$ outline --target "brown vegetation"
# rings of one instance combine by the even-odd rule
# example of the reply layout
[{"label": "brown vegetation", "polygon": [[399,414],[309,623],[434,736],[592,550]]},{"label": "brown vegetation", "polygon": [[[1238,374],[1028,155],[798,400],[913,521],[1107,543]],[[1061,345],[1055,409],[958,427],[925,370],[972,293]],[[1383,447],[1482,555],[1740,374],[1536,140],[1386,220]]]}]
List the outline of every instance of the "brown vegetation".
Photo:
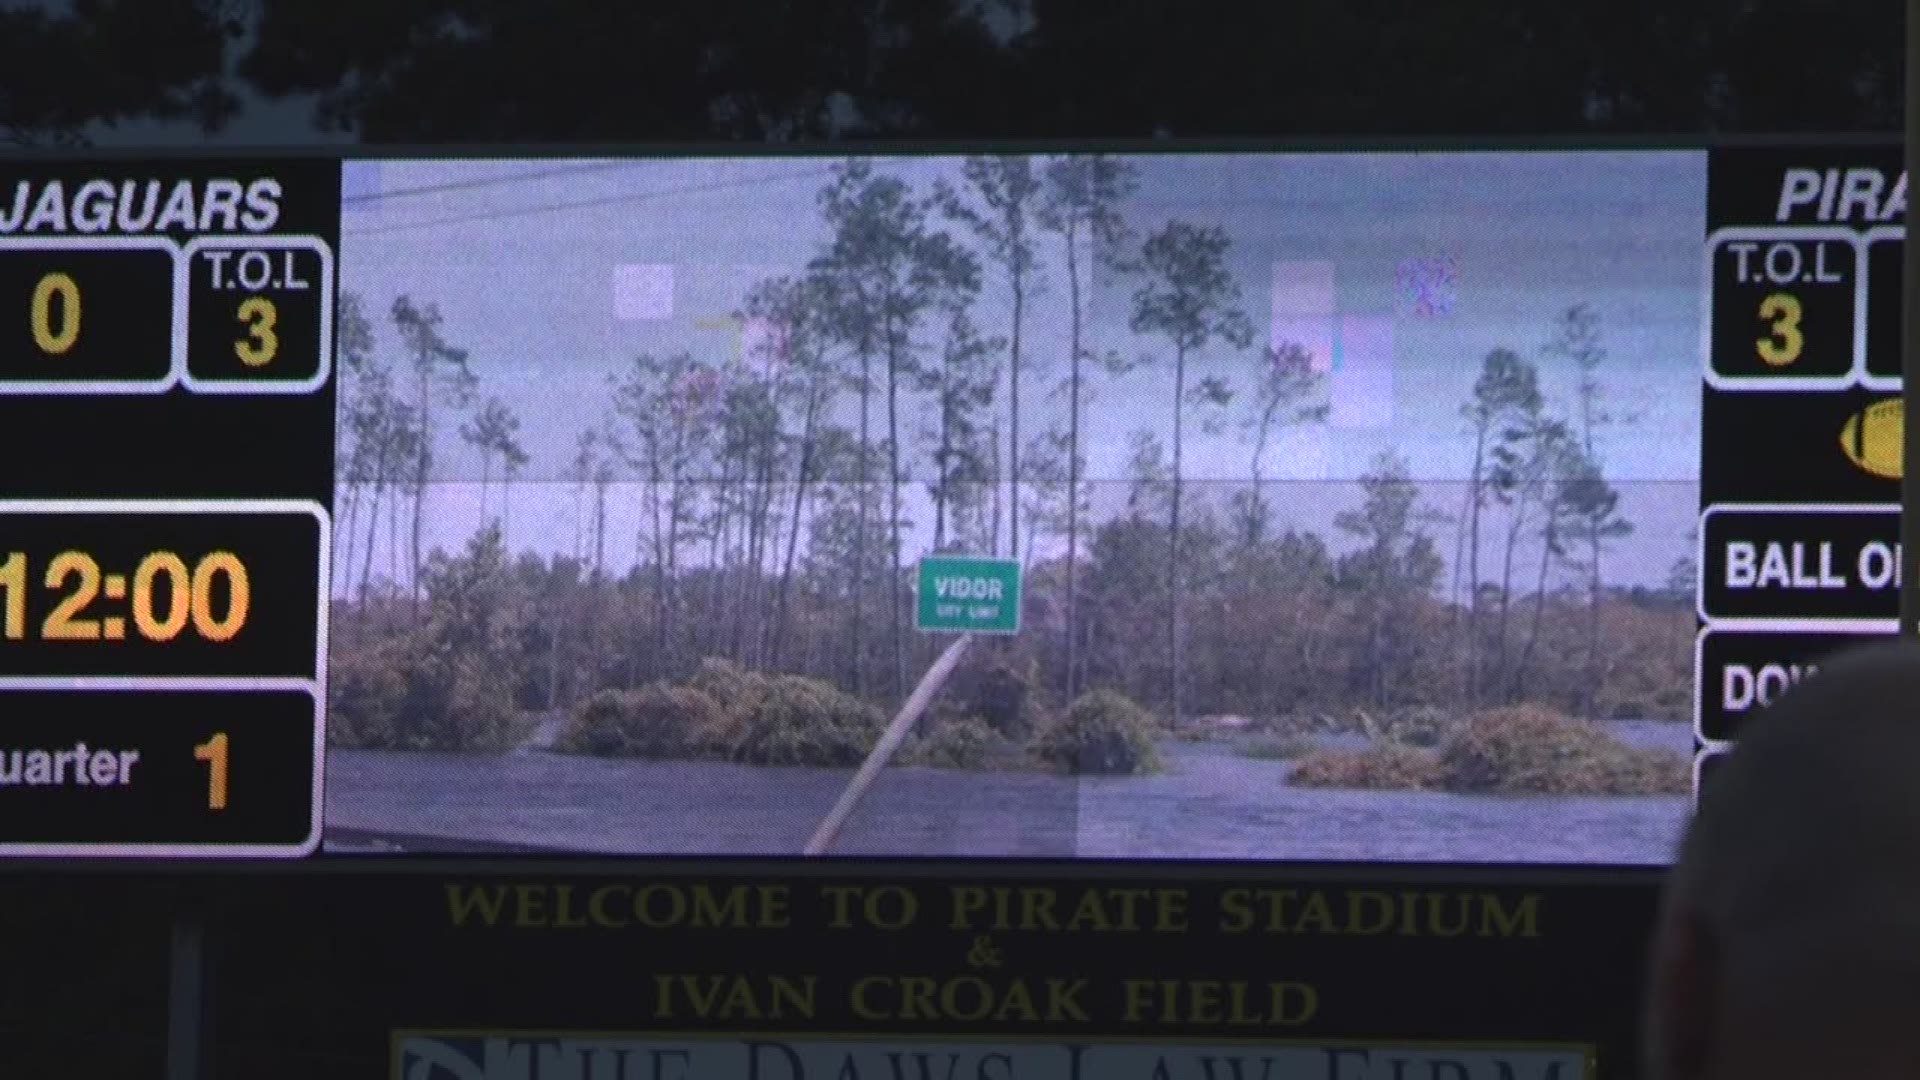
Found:
[{"label": "brown vegetation", "polygon": [[1298,786],[1379,789],[1443,790],[1464,793],[1582,795],[1640,795],[1685,794],[1690,783],[1684,758],[1672,752],[1630,747],[1593,725],[1533,704],[1499,708],[1476,714],[1454,729],[1435,750],[1420,750],[1386,741],[1361,751],[1321,751],[1303,758],[1288,780]]},{"label": "brown vegetation", "polygon": [[1159,772],[1163,766],[1155,740],[1161,727],[1154,717],[1123,695],[1110,690],[1095,690],[1079,698],[1042,733],[1035,748],[1036,756],[1059,772],[1088,775],[1139,775]]}]

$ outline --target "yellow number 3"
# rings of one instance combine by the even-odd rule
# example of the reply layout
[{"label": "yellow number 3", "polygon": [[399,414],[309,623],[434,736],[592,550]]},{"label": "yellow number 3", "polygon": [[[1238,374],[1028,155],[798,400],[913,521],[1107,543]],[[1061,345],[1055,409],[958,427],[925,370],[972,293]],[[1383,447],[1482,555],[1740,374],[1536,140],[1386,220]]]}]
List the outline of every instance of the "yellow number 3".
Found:
[{"label": "yellow number 3", "polygon": [[269,364],[277,355],[278,339],[274,329],[277,321],[277,307],[271,299],[253,296],[240,304],[238,311],[238,320],[247,326],[248,337],[236,342],[234,346],[235,353],[244,365],[256,368]]},{"label": "yellow number 3", "polygon": [[1804,337],[1800,327],[1802,308],[1796,296],[1785,293],[1776,293],[1766,297],[1759,307],[1759,318],[1770,323],[1770,336],[1756,341],[1759,358],[1769,366],[1782,367],[1792,364],[1800,357],[1804,344]]}]

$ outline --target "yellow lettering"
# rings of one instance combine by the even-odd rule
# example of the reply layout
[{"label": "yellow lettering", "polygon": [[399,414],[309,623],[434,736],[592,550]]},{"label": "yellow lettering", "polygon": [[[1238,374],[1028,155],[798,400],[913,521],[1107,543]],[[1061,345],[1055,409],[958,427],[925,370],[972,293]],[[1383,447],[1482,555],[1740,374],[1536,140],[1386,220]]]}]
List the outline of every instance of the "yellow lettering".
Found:
[{"label": "yellow lettering", "polygon": [[588,925],[588,920],[575,909],[573,902],[573,885],[560,885],[555,890],[558,910],[555,916],[554,924],[556,928],[567,929],[580,928]]},{"label": "yellow lettering", "polygon": [[790,910],[791,894],[789,886],[783,884],[759,887],[760,905],[756,926],[762,929],[783,929],[791,926],[791,914]]},{"label": "yellow lettering", "polygon": [[725,890],[724,899],[709,888],[696,888],[693,910],[694,925],[733,928],[743,928],[748,924],[745,917],[746,903],[746,888],[738,886]]},{"label": "yellow lettering", "polygon": [[1024,930],[1056,930],[1060,928],[1054,913],[1058,898],[1057,892],[1052,889],[1029,888],[1021,890],[1022,906],[1020,928]]},{"label": "yellow lettering", "polygon": [[869,990],[890,983],[887,978],[871,976],[856,980],[852,990],[852,1010],[860,1020],[875,1021],[889,1018],[883,1010],[869,1003],[867,995]]},{"label": "yellow lettering", "polygon": [[1039,1022],[1040,1014],[1034,1003],[1030,989],[1024,981],[1016,981],[1008,989],[994,1012],[994,1020],[1003,1022],[1014,1019],[1030,1022]]},{"label": "yellow lettering", "polygon": [[1769,336],[1756,341],[1757,352],[1761,360],[1769,366],[1778,368],[1790,365],[1800,358],[1804,345],[1804,334],[1800,326],[1803,313],[1798,297],[1788,293],[1773,293],[1762,300],[1759,310],[1759,320],[1769,323]]},{"label": "yellow lettering", "polygon": [[1299,921],[1294,928],[1295,932],[1333,933],[1335,929],[1328,900],[1323,891],[1316,890],[1309,894]]},{"label": "yellow lettering", "polygon": [[1208,1024],[1219,1023],[1223,1018],[1221,1003],[1222,983],[1214,980],[1196,980],[1189,984],[1190,1005],[1188,1018],[1191,1022]]},{"label": "yellow lettering", "polygon": [[1244,888],[1230,888],[1223,893],[1220,903],[1219,929],[1225,933],[1244,933],[1252,927],[1255,918],[1251,898],[1251,890]]},{"label": "yellow lettering", "polygon": [[771,995],[772,999],[770,1013],[773,1018],[782,1019],[791,1015],[810,1019],[815,1017],[817,1009],[817,977],[809,975],[796,980],[786,976],[770,976]]},{"label": "yellow lettering", "polygon": [[1188,908],[1189,897],[1185,889],[1161,889],[1156,891],[1157,915],[1154,926],[1155,932],[1168,933],[1186,932],[1190,927]]},{"label": "yellow lettering", "polygon": [[[673,886],[655,884],[646,886],[635,894],[633,906],[635,919],[648,929],[666,929],[675,927],[685,919],[687,907],[686,896],[682,890]],[[655,898],[664,898],[667,904],[665,914],[658,911],[654,902]]]},{"label": "yellow lettering", "polygon": [[986,906],[988,899],[987,889],[979,886],[954,886],[949,889],[953,912],[950,929],[961,930],[968,928],[975,913]]},{"label": "yellow lettering", "polygon": [[1347,899],[1347,928],[1349,932],[1362,935],[1373,935],[1383,933],[1391,929],[1394,921],[1394,906],[1392,897],[1386,893],[1374,890],[1357,890],[1349,893]]},{"label": "yellow lettering", "polygon": [[941,987],[940,1002],[945,1017],[967,1021],[977,1021],[983,1019],[993,1008],[993,991],[984,981],[976,977],[965,976],[947,982]]},{"label": "yellow lettering", "polygon": [[822,887],[822,894],[827,900],[831,908],[828,925],[834,929],[848,929],[851,925],[851,908],[853,900],[859,891],[856,887],[828,885]]},{"label": "yellow lettering", "polygon": [[1125,1021],[1207,1025],[1226,1023],[1243,1026],[1295,1025],[1306,1022],[1318,1012],[1318,992],[1308,984],[1291,982],[1250,983],[1245,981],[1191,980],[1124,980]]},{"label": "yellow lettering", "polygon": [[501,917],[505,901],[505,889],[499,886],[483,887],[450,884],[445,887],[451,920],[455,926],[465,925],[477,916],[479,921],[489,926],[496,925]]},{"label": "yellow lettering", "polygon": [[[1289,982],[1274,982],[1269,984],[1271,1004],[1271,1016],[1274,1023],[1295,1026],[1307,1023],[1317,1015],[1319,1001],[1317,989],[1309,984]],[[1299,1005],[1290,1012],[1288,1008],[1288,999],[1297,999]]]},{"label": "yellow lettering", "polygon": [[541,885],[515,885],[516,913],[515,926],[525,928],[545,925],[548,919],[546,908],[546,891]]},{"label": "yellow lettering", "polygon": [[1092,890],[1082,893],[1079,902],[1067,925],[1070,930],[1092,929],[1100,931],[1113,930],[1100,895]]},{"label": "yellow lettering", "polygon": [[234,354],[246,366],[255,368],[267,366],[277,355],[279,341],[275,329],[277,321],[277,308],[272,299],[255,296],[242,301],[237,310],[237,320],[245,325],[248,336],[234,343]]},{"label": "yellow lettering", "polygon": [[722,1015],[726,1018],[759,1020],[764,1018],[763,1013],[746,979],[741,976],[731,979]]},{"label": "yellow lettering", "polygon": [[937,985],[934,979],[923,977],[909,977],[901,980],[901,1005],[898,1018],[904,1020],[927,1019],[937,1019],[939,1015],[935,1003]]},{"label": "yellow lettering", "polygon": [[[48,355],[63,355],[73,347],[79,337],[81,322],[81,296],[77,285],[70,275],[55,271],[42,277],[32,292],[30,306],[30,329],[37,347]],[[53,315],[55,298],[61,302],[61,315],[57,321]]]},{"label": "yellow lettering", "polygon": [[1489,894],[1482,897],[1481,936],[1536,938],[1540,936],[1538,924],[1539,894],[1533,893],[1522,897],[1512,912],[1504,910],[1499,895]]},{"label": "yellow lettering", "polygon": [[1046,979],[1048,1005],[1047,1010],[1047,1019],[1049,1023],[1076,1022],[1090,1022],[1091,1018],[1080,1001],[1080,996],[1085,990],[1088,980],[1084,978],[1069,981],[1055,978]]},{"label": "yellow lettering", "polygon": [[595,926],[610,929],[618,929],[628,924],[624,915],[617,915],[609,903],[615,899],[626,895],[628,890],[626,886],[610,885],[595,889],[589,899],[589,914]]}]

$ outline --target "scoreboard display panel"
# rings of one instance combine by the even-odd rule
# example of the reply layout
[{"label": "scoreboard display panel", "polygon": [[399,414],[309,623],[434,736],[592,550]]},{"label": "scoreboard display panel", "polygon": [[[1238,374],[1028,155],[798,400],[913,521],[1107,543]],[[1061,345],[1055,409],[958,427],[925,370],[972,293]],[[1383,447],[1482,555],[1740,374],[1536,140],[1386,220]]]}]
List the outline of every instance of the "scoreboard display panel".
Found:
[{"label": "scoreboard display panel", "polygon": [[408,854],[821,855],[1656,865],[1668,861],[1703,781],[1749,717],[1839,648],[1894,631],[1899,583],[1900,281],[1907,185],[1897,146],[1741,146],[1704,150],[977,153],[8,160],[0,174],[0,855],[341,858]]}]

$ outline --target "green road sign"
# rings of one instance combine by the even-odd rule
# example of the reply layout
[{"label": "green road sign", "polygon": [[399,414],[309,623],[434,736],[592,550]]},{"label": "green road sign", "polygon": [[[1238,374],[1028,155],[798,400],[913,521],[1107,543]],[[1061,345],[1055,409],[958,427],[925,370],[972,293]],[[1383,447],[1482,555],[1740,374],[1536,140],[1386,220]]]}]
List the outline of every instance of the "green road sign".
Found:
[{"label": "green road sign", "polygon": [[918,588],[917,629],[932,632],[966,632],[988,634],[1016,634],[1020,625],[1021,569],[1017,561],[969,557],[938,556],[924,558],[920,564]]}]

